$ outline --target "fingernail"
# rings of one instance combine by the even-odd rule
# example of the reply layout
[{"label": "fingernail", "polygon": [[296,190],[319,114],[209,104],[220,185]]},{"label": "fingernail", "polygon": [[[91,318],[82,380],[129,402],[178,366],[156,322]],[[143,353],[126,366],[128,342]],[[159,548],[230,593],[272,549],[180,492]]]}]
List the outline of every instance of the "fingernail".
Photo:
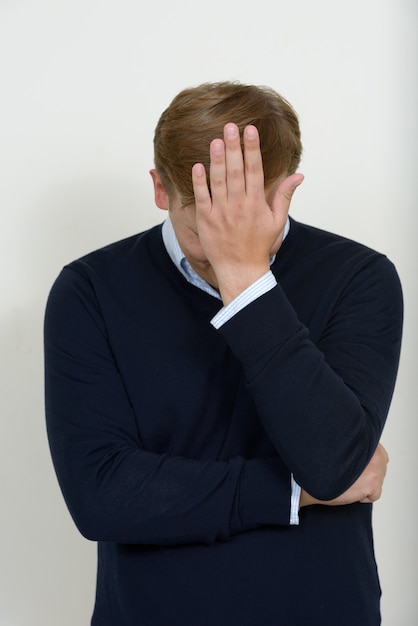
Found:
[{"label": "fingernail", "polygon": [[248,139],[252,139],[256,138],[256,136],[257,132],[255,127],[253,126],[248,126],[245,131],[246,132],[246,136]]},{"label": "fingernail", "polygon": [[217,155],[221,155],[223,152],[224,148],[223,141],[221,140],[214,140],[212,143],[212,152]]},{"label": "fingernail", "polygon": [[200,176],[198,177],[203,176],[204,172],[204,166],[201,164],[195,164],[193,168],[195,175]]},{"label": "fingernail", "polygon": [[238,134],[238,130],[235,124],[227,124],[225,127],[225,136],[229,139],[234,139],[236,138]]}]

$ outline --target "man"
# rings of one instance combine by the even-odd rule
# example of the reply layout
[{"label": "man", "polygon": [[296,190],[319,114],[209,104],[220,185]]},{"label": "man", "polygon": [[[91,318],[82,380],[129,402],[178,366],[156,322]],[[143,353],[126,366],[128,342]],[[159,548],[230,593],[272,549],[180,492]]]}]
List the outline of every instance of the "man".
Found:
[{"label": "man", "polygon": [[380,496],[388,458],[379,441],[390,404],[399,358],[402,311],[401,289],[394,267],[384,256],[352,241],[298,223],[287,216],[292,195],[304,176],[296,173],[301,153],[298,119],[289,104],[271,89],[229,83],[203,85],[181,92],[159,119],[155,135],[155,169],[151,171],[157,206],[169,212],[164,224],[90,254],[64,268],[51,291],[46,316],[46,401],[48,432],[54,464],[67,505],[81,533],[99,543],[96,605],[91,623],[96,626],[374,626],[380,623],[380,590],[373,550],[370,504]]}]

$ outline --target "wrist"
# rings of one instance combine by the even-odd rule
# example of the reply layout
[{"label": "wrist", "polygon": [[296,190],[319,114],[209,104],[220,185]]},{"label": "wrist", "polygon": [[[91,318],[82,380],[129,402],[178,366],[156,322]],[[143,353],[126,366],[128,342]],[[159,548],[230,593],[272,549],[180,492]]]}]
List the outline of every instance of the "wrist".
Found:
[{"label": "wrist", "polygon": [[269,263],[258,266],[244,266],[240,265],[235,268],[222,268],[221,272],[216,272],[218,287],[224,307],[229,304],[242,293],[266,274],[270,268]]}]

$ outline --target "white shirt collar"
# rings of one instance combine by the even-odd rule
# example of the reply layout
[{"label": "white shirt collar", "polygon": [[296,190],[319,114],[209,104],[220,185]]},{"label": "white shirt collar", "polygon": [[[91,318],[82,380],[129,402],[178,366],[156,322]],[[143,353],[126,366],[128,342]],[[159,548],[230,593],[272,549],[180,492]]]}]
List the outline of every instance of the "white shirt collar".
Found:
[{"label": "white shirt collar", "polygon": [[[169,214],[162,226],[162,238],[167,251],[174,264],[177,268],[189,282],[199,287],[211,295],[219,298],[219,295],[217,291],[203,279],[192,269],[180,247]],[[290,221],[288,217],[285,227],[283,237],[283,241],[290,230]],[[270,265],[274,262],[275,254],[270,261]]]}]

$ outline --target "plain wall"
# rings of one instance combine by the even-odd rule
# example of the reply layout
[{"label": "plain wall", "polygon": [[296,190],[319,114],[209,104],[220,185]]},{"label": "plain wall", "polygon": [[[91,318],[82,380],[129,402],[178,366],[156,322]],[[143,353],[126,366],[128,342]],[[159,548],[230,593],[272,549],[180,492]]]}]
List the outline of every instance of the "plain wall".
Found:
[{"label": "plain wall", "polygon": [[417,623],[417,444],[416,361],[417,259],[417,179],[417,6],[415,0],[354,0],[344,3],[327,0],[288,2],[268,0],[213,0],[209,3],[163,0],[157,3],[128,0],[0,0],[0,185],[1,237],[0,508],[0,626],[87,626],[94,602],[96,546],[79,536],[64,505],[50,461],[44,425],[42,331],[45,302],[53,280],[65,263],[93,249],[163,221],[164,215],[154,207],[149,170],[152,166],[152,135],[158,116],[180,89],[206,81],[229,79],[272,86],[292,102],[300,117],[305,149],[301,170],[307,178],[295,196],[291,212],[295,218],[353,238],[384,252],[396,263],[403,284],[406,308],[404,344],[396,393],[383,439],[391,458],[382,499],[375,505],[374,518],[377,557],[383,591],[383,625],[412,626]]}]

